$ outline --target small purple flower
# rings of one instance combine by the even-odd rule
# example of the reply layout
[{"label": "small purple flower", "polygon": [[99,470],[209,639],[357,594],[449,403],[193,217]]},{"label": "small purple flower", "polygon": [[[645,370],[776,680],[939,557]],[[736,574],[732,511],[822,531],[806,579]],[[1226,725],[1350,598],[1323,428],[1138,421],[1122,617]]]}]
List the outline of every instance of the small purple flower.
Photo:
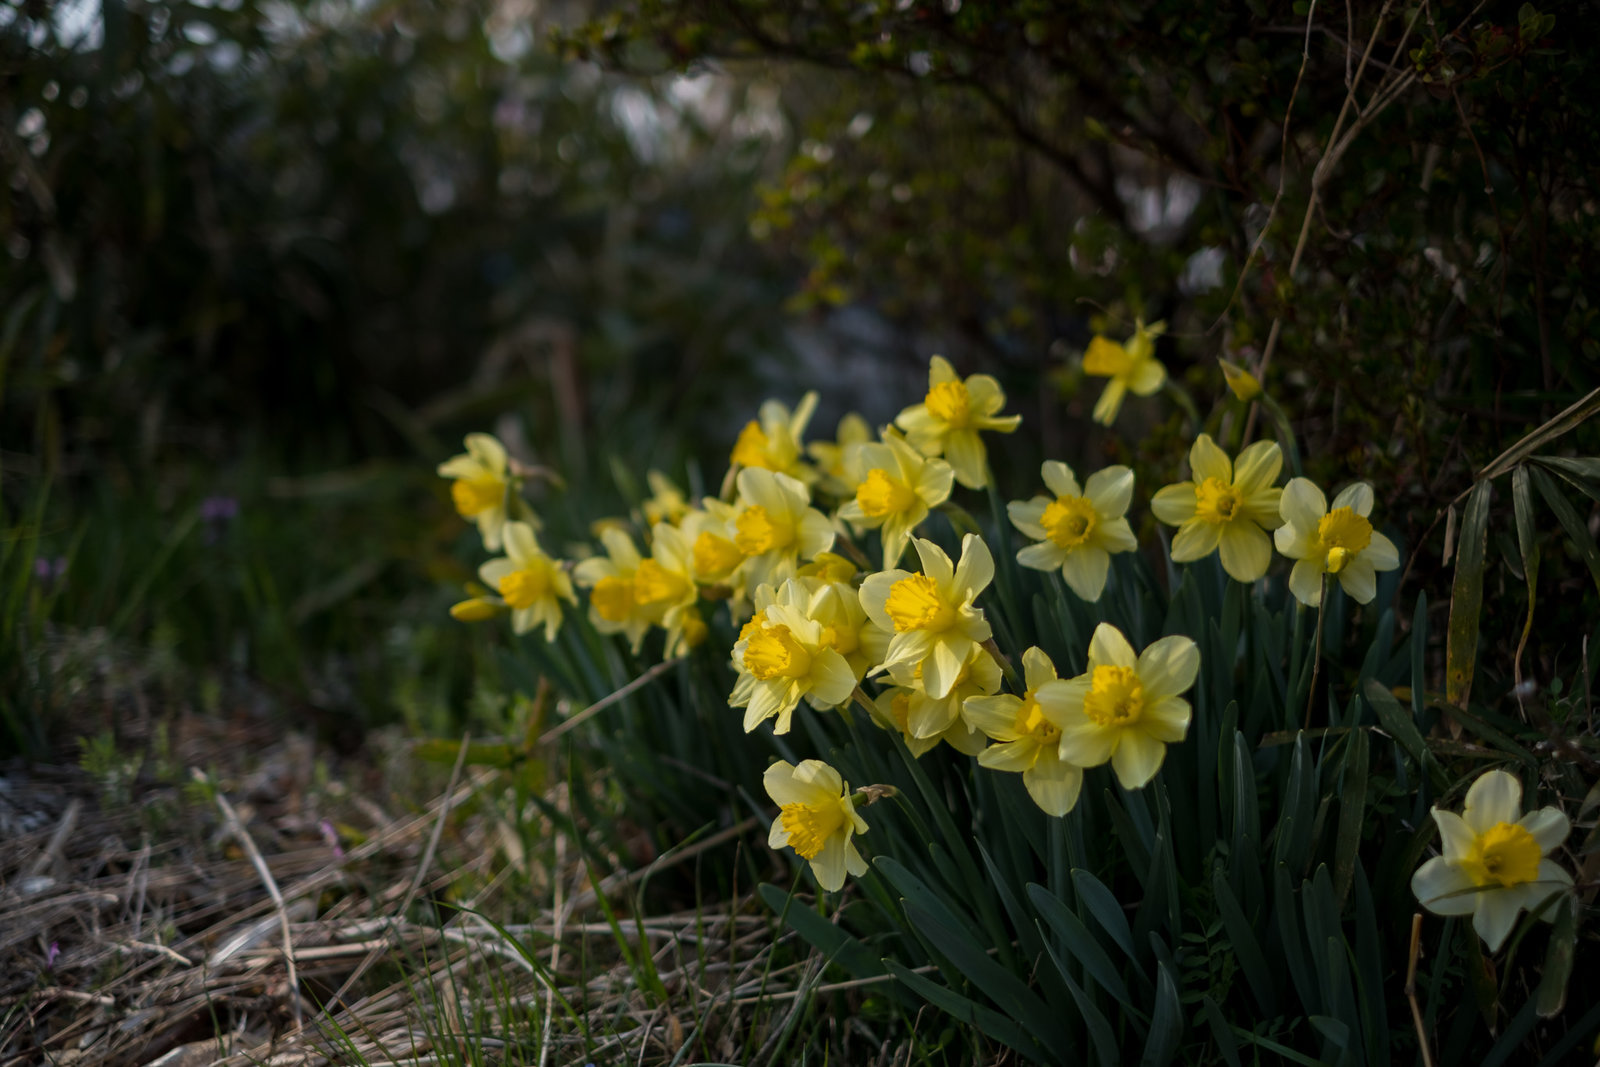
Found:
[{"label": "small purple flower", "polygon": [[41,556],[35,559],[34,568],[35,577],[41,584],[50,585],[63,577],[67,567],[67,560],[63,557],[59,556],[52,558]]},{"label": "small purple flower", "polygon": [[214,495],[204,498],[199,507],[199,515],[206,525],[206,544],[215,544],[220,538],[228,525],[238,516],[240,508],[237,498],[229,495]]},{"label": "small purple flower", "polygon": [[336,858],[343,858],[344,854],[337,831],[332,822],[327,819],[322,819],[319,825],[322,837],[327,845],[333,849]]},{"label": "small purple flower", "polygon": [[47,948],[45,956],[45,966],[46,970],[53,970],[54,965],[60,954],[59,942],[53,940]]}]

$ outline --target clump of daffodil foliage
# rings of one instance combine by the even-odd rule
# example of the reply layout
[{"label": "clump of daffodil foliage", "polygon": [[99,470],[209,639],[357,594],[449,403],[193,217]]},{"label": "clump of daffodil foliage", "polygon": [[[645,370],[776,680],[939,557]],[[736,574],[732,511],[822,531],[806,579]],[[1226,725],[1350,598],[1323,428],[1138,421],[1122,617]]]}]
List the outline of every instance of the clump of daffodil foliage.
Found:
[{"label": "clump of daffodil foliage", "polygon": [[[1300,474],[1292,440],[1244,440],[1260,383],[1219,375],[1217,420],[1196,430],[1162,487],[1139,486],[1128,467],[1044,462],[1041,493],[1006,501],[993,471],[1019,421],[995,380],[932,358],[926,393],[878,428],[846,415],[833,439],[805,439],[818,400],[769,401],[737,433],[721,493],[694,498],[655,470],[632,518],[601,522],[594,539],[549,554],[504,447],[481,434],[440,467],[459,513],[479,526],[489,558],[457,617],[477,622],[503,613],[556,685],[613,640],[647,677],[669,670],[685,696],[660,705],[698,739],[682,761],[757,742],[765,759],[716,763],[749,798],[765,796],[769,848],[810,874],[831,923],[767,885],[765,898],[854,981],[891,981],[895,998],[936,1005],[1029,1061],[1122,1063],[1389,1062],[1442,1049],[1448,1063],[1503,1052],[1562,1005],[1581,913],[1563,794],[1524,746],[1437,748],[1427,734],[1476,717],[1463,707],[1444,720],[1428,690],[1428,614],[1421,599],[1397,639],[1398,546],[1381,531],[1383,488],[1353,480],[1332,497]],[[1091,370],[1112,379],[1095,418],[1111,423],[1124,394],[1153,395],[1166,378],[1150,348],[1159,323],[1122,344],[1095,342]],[[1522,982],[1462,1013],[1462,974],[1492,958]],[[1464,752],[1505,764],[1476,777],[1457,815],[1445,760]],[[1523,781],[1551,803],[1523,815]],[[611,733],[601,706],[596,743]]]}]

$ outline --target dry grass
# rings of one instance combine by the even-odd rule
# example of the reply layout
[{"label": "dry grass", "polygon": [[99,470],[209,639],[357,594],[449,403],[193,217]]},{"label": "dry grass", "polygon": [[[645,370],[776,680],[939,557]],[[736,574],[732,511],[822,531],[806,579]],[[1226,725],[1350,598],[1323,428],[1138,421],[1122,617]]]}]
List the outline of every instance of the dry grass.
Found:
[{"label": "dry grass", "polygon": [[[209,792],[169,782],[118,805],[106,802],[103,785],[76,768],[4,768],[0,798],[0,1067],[37,1063],[190,1067],[202,1064],[666,1063],[698,1059],[750,1062],[775,1057],[811,1002],[823,964],[780,932],[762,903],[749,897],[667,914],[629,915],[625,905],[644,876],[696,857],[699,848],[680,851],[604,879],[597,894],[579,847],[549,819],[538,826],[539,855],[530,854],[508,823],[509,790],[500,771],[456,768],[450,787],[411,794],[434,798],[397,817],[353,787],[314,781],[315,752],[304,739],[233,738],[216,752],[254,752],[249,773],[222,774]],[[698,847],[764,837],[750,819]],[[563,786],[548,795],[561,811]]]}]

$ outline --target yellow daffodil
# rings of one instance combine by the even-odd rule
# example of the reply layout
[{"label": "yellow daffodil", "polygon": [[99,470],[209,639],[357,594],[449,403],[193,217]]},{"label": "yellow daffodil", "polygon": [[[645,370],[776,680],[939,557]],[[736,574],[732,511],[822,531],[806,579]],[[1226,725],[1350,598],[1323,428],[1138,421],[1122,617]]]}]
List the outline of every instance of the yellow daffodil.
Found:
[{"label": "yellow daffodil", "polygon": [[733,650],[733,661],[740,674],[729,706],[745,706],[744,728],[747,733],[768,718],[776,717],[775,733],[788,733],[793,712],[802,698],[819,710],[836,706],[850,699],[858,681],[845,657],[827,642],[822,624],[804,614],[810,595],[801,583],[790,580],[744,628]]},{"label": "yellow daffodil", "polygon": [[1108,426],[1114,422],[1126,393],[1130,391],[1140,396],[1150,396],[1162,387],[1167,377],[1166,367],[1155,357],[1154,341],[1166,330],[1162,321],[1147,326],[1137,321],[1135,335],[1122,345],[1101,336],[1094,337],[1084,354],[1083,365],[1086,374],[1110,378],[1093,411],[1093,421]]},{"label": "yellow daffodil", "polygon": [[733,524],[733,542],[744,557],[745,579],[749,588],[762,584],[778,585],[794,575],[799,559],[810,559],[832,547],[835,535],[828,518],[811,506],[809,491],[803,483],[785,474],[752,467],[740,471],[737,477],[738,496]]},{"label": "yellow daffodil", "polygon": [[1289,588],[1302,603],[1315,607],[1320,603],[1323,573],[1336,576],[1348,596],[1363,604],[1370,602],[1376,594],[1376,571],[1391,571],[1399,567],[1398,549],[1384,534],[1375,531],[1369,519],[1374,500],[1372,487],[1366,483],[1352,484],[1335,497],[1331,511],[1322,490],[1306,478],[1294,478],[1284,488],[1279,509],[1284,523],[1274,534],[1279,553],[1297,561],[1290,575]]},{"label": "yellow daffodil", "polygon": [[1024,651],[1023,661],[1026,690],[1021,698],[1008,694],[968,697],[962,712],[967,721],[996,742],[978,754],[979,765],[998,771],[1020,772],[1029,795],[1041,809],[1051,816],[1063,816],[1075,806],[1082,786],[1082,768],[1060,757],[1061,726],[1066,719],[1068,683],[1059,679],[1052,661],[1043,651],[1035,647]]},{"label": "yellow daffodil", "polygon": [[[1519,911],[1538,909],[1551,895],[1572,888],[1571,875],[1545,856],[1563,842],[1571,829],[1567,816],[1554,806],[1524,815],[1521,810],[1522,786],[1516,778],[1501,770],[1490,770],[1479,777],[1469,789],[1461,815],[1434,807],[1431,812],[1440,832],[1444,854],[1426,861],[1415,873],[1410,884],[1419,902],[1434,913],[1447,916],[1472,915],[1473,928],[1492,951],[1498,951],[1515,925]],[[1555,907],[1546,907],[1540,916],[1548,921],[1555,918]]]},{"label": "yellow daffodil", "polygon": [[924,675],[926,660],[911,666],[901,664],[890,670],[890,677],[899,686],[910,691],[905,727],[912,737],[919,739],[945,739],[963,753],[971,755],[981,751],[986,743],[984,737],[964,716],[963,706],[967,700],[995,694],[1001,686],[1003,672],[994,658],[982,645],[974,645],[945,696],[935,696],[927,690]]},{"label": "yellow daffodil", "polygon": [[1042,571],[1060,569],[1067,584],[1080,598],[1095,603],[1104,591],[1111,553],[1134,551],[1138,545],[1125,515],[1133,493],[1134,475],[1126,466],[1112,466],[1092,474],[1081,489],[1072,469],[1059,461],[1045,461],[1041,476],[1055,499],[1038,494],[1029,501],[1010,501],[1007,511],[1013,526],[1039,543],[1020,549],[1016,558],[1023,566]]},{"label": "yellow daffodil", "polygon": [[626,637],[633,652],[638,653],[643,639],[653,621],[651,612],[642,608],[635,594],[635,579],[642,559],[631,538],[625,531],[614,527],[603,530],[600,536],[607,555],[585,559],[575,564],[572,577],[576,585],[589,591],[589,618],[596,631],[605,634],[621,634]]},{"label": "yellow daffodil", "polygon": [[898,686],[889,686],[872,702],[871,715],[873,722],[882,728],[899,734],[913,757],[918,758],[945,742],[966,755],[976,755],[984,750],[985,738],[962,716],[957,717],[946,730],[926,738],[919,738],[912,732],[910,724],[912,702],[917,699],[930,700],[921,688]]},{"label": "yellow daffodil", "polygon": [[855,452],[852,465],[859,474],[854,498],[839,509],[839,517],[859,528],[880,530],[883,566],[897,566],[915,527],[927,517],[931,508],[949,499],[954,474],[950,465],[941,459],[927,457],[911,446],[899,432],[891,427],[885,430],[883,443],[862,444]]},{"label": "yellow daffodil", "polygon": [[696,582],[710,586],[731,584],[735,570],[743,563],[745,557],[734,542],[733,522],[737,515],[737,507],[710,497],[704,501],[705,509],[692,509],[681,518],[678,527],[690,544]]},{"label": "yellow daffodil", "polygon": [[793,411],[777,400],[767,400],[760,406],[758,419],[750,421],[739,434],[731,455],[731,462],[739,467],[761,469],[786,474],[810,485],[818,476],[816,470],[802,459],[802,437],[816,407],[818,396],[815,391],[806,393]]},{"label": "yellow daffodil", "polygon": [[821,552],[811,562],[803,565],[798,570],[798,575],[819,578],[825,581],[839,583],[851,583],[859,571],[850,559],[832,552]]},{"label": "yellow daffodil", "polygon": [[562,621],[560,601],[575,602],[571,580],[559,562],[544,553],[531,526],[525,523],[512,521],[505,524],[502,535],[507,556],[486,561],[478,570],[482,580],[497,591],[511,611],[514,632],[521,635],[538,625],[543,625],[546,641],[553,641]]},{"label": "yellow daffodil", "polygon": [[646,476],[652,495],[641,504],[646,524],[652,526],[661,522],[677,524],[690,509],[689,500],[672,481],[659,471],[651,469]]},{"label": "yellow daffodil", "polygon": [[979,431],[1014,432],[1020,423],[1020,415],[999,417],[998,413],[1005,405],[1005,396],[995,378],[980,374],[961,379],[946,359],[936,355],[930,360],[929,387],[924,403],[905,408],[894,421],[915,448],[929,456],[943,456],[953,469],[955,479],[968,488],[982,488],[987,482],[986,450]]},{"label": "yellow daffodil", "polygon": [[692,545],[678,528],[666,523],[657,523],[652,529],[650,557],[640,561],[634,577],[634,595],[639,608],[667,632],[665,654],[669,657],[680,655],[705,637],[705,626],[697,611],[699,592],[695,577]]},{"label": "yellow daffodil", "polygon": [[1124,788],[1140,788],[1149,782],[1163,762],[1166,744],[1184,740],[1191,717],[1191,706],[1181,695],[1193,685],[1201,663],[1198,648],[1192,639],[1177,634],[1158,640],[1136,656],[1125,636],[1111,624],[1100,623],[1090,641],[1087,673],[1067,682],[1060,707],[1061,735],[1058,752],[1060,759],[1086,769],[1109,761]]},{"label": "yellow daffodil", "polygon": [[857,447],[873,441],[873,432],[869,423],[859,413],[851,412],[841,418],[833,441],[815,441],[807,444],[807,452],[814,462],[820,476],[818,489],[834,498],[845,498],[853,493],[855,486],[849,475],[850,458]]},{"label": "yellow daffodil", "polygon": [[1262,391],[1261,383],[1256,377],[1243,367],[1219,356],[1218,361],[1224,376],[1226,385],[1238,400],[1247,402],[1256,398]]},{"label": "yellow daffodil", "polygon": [[520,482],[510,471],[507,452],[496,437],[484,433],[471,433],[465,437],[466,453],[457,455],[439,465],[436,471],[440,476],[453,479],[451,490],[452,500],[459,514],[477,525],[486,548],[492,552],[502,550],[504,525],[513,518],[532,519],[531,514],[511,514],[521,501],[513,496]]},{"label": "yellow daffodil", "polygon": [[789,847],[809,863],[820,887],[829,892],[841,890],[847,872],[859,878],[868,868],[851,838],[868,830],[868,825],[855,811],[855,799],[838,771],[820,760],[806,760],[796,765],[781,760],[768,767],[763,780],[768,795],[781,809],[770,830],[769,848]]},{"label": "yellow daffodil", "polygon": [[847,582],[800,575],[791,581],[806,592],[804,613],[822,626],[822,642],[844,656],[858,683],[871,667],[882,661],[890,639],[889,635],[870,619],[861,605],[857,589]]},{"label": "yellow daffodil", "polygon": [[1265,531],[1277,528],[1284,521],[1278,512],[1282,490],[1273,486],[1282,468],[1282,453],[1277,443],[1264,441],[1248,445],[1234,461],[1204,433],[1195,440],[1190,452],[1191,480],[1167,486],[1156,492],[1150,508],[1160,522],[1180,527],[1170,547],[1173,562],[1193,562],[1219,549],[1223,569],[1236,580],[1248,583],[1263,577],[1271,558],[1271,542]]},{"label": "yellow daffodil", "polygon": [[964,536],[960,563],[953,566],[947,554],[929,540],[914,539],[923,569],[920,574],[894,569],[867,576],[860,591],[861,606],[879,627],[893,635],[879,670],[901,668],[912,671],[921,663],[923,685],[929,696],[939,700],[948,696],[975,647],[991,637],[991,628],[974,602],[994,577],[993,559],[986,544],[975,534]]}]

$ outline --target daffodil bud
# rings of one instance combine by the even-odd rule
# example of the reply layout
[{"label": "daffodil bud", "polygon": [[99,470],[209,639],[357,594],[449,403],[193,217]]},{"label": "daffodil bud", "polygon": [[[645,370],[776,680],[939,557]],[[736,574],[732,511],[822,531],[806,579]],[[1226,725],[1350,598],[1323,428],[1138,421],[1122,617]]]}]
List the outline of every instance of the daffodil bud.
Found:
[{"label": "daffodil bud", "polygon": [[1255,376],[1241,366],[1219,356],[1218,362],[1222,370],[1227,386],[1239,400],[1247,402],[1252,400],[1262,392],[1261,383]]}]

